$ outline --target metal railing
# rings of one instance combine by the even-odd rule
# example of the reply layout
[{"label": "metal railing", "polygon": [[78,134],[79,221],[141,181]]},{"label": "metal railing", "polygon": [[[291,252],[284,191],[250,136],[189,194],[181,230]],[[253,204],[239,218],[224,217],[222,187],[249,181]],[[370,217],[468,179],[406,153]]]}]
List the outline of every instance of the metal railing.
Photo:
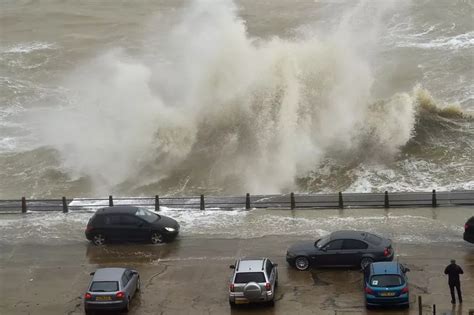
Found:
[{"label": "metal railing", "polygon": [[245,196],[213,196],[161,197],[157,195],[153,197],[116,197],[110,196],[106,198],[68,198],[64,197],[57,199],[28,199],[24,197],[18,199],[0,200],[0,213],[7,213],[18,212],[25,213],[29,211],[61,211],[66,213],[70,211],[79,210],[95,209],[100,207],[120,205],[152,207],[156,212],[163,208],[180,209],[212,210],[247,209],[260,208],[283,209],[333,209],[356,208],[389,208],[412,207],[432,207],[470,205],[474,205],[474,190],[437,192],[434,190],[430,192],[415,192],[353,193],[317,194],[297,194],[293,193],[277,195],[251,195],[247,193]]}]

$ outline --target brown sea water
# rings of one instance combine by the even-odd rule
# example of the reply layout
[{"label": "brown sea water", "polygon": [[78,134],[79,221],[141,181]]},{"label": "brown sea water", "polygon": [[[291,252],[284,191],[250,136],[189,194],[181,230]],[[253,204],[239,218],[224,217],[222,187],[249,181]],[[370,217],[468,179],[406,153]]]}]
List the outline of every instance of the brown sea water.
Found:
[{"label": "brown sea water", "polygon": [[474,85],[474,9],[472,1],[278,1],[1,1],[0,15],[0,198],[103,195],[210,194],[353,191],[400,191],[474,189]]}]

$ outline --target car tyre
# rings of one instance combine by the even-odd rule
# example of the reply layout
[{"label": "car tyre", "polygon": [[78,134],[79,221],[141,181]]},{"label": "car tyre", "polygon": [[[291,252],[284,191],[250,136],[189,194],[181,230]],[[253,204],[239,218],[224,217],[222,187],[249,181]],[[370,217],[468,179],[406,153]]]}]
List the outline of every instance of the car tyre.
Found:
[{"label": "car tyre", "polygon": [[94,234],[92,239],[92,243],[97,246],[101,246],[105,244],[106,243],[106,239],[104,235],[100,233],[96,234]]},{"label": "car tyre", "polygon": [[360,266],[362,270],[366,270],[364,269],[369,266],[373,261],[373,259],[369,257],[365,257],[361,259]]},{"label": "car tyre", "polygon": [[164,238],[162,234],[158,232],[152,232],[150,239],[151,243],[154,244],[160,244],[164,242]]},{"label": "car tyre", "polygon": [[126,305],[123,310],[124,313],[128,313],[130,309],[130,298],[128,298],[127,301]]},{"label": "car tyre", "polygon": [[271,301],[267,302],[268,306],[273,307],[275,306],[275,302],[273,298]]},{"label": "car tyre", "polygon": [[137,282],[136,290],[138,293],[141,289],[141,286],[140,277],[138,277]]},{"label": "car tyre", "polygon": [[309,265],[309,260],[307,257],[303,256],[298,256],[295,260],[295,265],[296,269],[301,270],[299,271],[304,271],[309,269],[310,263]]},{"label": "car tyre", "polygon": [[232,309],[234,309],[238,306],[234,303],[236,302],[229,301],[229,304]]}]

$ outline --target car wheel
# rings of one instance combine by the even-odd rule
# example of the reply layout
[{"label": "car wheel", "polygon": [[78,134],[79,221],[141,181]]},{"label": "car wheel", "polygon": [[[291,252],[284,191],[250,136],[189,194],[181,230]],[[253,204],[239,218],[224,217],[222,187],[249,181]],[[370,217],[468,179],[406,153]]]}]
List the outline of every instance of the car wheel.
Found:
[{"label": "car wheel", "polygon": [[159,244],[164,242],[164,240],[163,235],[158,232],[152,232],[151,237],[150,239],[152,244]]},{"label": "car wheel", "polygon": [[140,277],[138,277],[137,282],[136,291],[140,291],[141,290],[141,286]]},{"label": "car wheel", "polygon": [[271,301],[267,302],[267,303],[270,307],[274,307],[275,306],[275,302],[273,298]]},{"label": "car wheel", "polygon": [[104,235],[99,233],[94,235],[92,241],[94,245],[99,246],[104,245],[106,241],[106,240]]},{"label": "car wheel", "polygon": [[295,266],[298,270],[303,271],[308,270],[309,268],[309,261],[307,257],[303,256],[300,256],[295,259]]},{"label": "car wheel", "polygon": [[127,301],[126,305],[123,310],[123,312],[128,313],[130,309],[130,298],[128,298]]},{"label": "car wheel", "polygon": [[365,257],[361,259],[360,266],[362,270],[366,270],[364,269],[369,266],[373,261],[373,259],[369,257]]},{"label": "car wheel", "polygon": [[234,302],[230,301],[229,300],[229,304],[232,309],[236,308],[236,304]]}]

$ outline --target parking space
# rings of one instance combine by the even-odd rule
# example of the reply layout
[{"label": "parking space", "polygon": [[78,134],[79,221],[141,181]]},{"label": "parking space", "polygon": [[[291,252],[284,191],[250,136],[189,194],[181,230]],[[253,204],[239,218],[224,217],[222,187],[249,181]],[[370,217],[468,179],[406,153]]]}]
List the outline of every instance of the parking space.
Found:
[{"label": "parking space", "polygon": [[[462,281],[465,298],[462,307],[456,306],[454,314],[467,314],[469,309],[474,309],[474,248],[469,243],[396,244],[395,249],[400,261],[410,267],[410,283],[411,305],[409,310],[380,310],[366,311],[362,292],[362,273],[356,269],[318,269],[311,272],[298,272],[286,264],[285,257],[286,247],[302,237],[288,236],[274,236],[246,239],[214,239],[203,236],[178,238],[175,242],[158,246],[138,244],[110,245],[100,248],[84,242],[51,245],[22,243],[1,245],[1,314],[83,314],[82,296],[90,278],[89,273],[99,267],[128,266],[139,270],[142,280],[142,291],[132,303],[130,314],[382,314],[419,314],[415,302],[417,295],[422,296],[426,314],[431,314],[431,305],[436,303],[439,311],[452,311],[446,278],[442,273],[450,258],[455,258],[465,271]],[[227,297],[228,280],[232,272],[228,267],[238,256],[260,256],[265,253],[278,264],[280,278],[275,307],[245,306],[233,311],[229,307]]]}]

